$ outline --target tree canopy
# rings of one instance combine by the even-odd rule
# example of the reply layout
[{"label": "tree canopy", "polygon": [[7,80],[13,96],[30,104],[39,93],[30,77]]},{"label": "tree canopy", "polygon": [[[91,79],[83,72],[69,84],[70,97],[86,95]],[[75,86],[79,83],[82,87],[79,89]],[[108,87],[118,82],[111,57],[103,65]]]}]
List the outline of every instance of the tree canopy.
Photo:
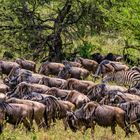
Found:
[{"label": "tree canopy", "polygon": [[[123,37],[125,44],[124,50],[124,54],[128,52],[131,56],[132,49],[140,51],[140,14],[140,4],[139,0],[80,0],[17,0],[0,0],[0,46],[11,52],[17,53],[22,57],[29,58],[34,60],[43,59],[41,60],[60,61],[66,58],[70,55],[70,56],[74,55],[80,51],[80,54],[85,53],[82,48],[77,50],[73,49],[73,45],[74,41],[81,40],[88,53],[90,52],[90,45],[92,45],[85,40],[84,39],[85,36],[92,36],[99,35],[103,32],[116,35],[119,34]],[[66,53],[66,50],[69,46],[73,52]],[[84,56],[88,56],[86,53]]]}]

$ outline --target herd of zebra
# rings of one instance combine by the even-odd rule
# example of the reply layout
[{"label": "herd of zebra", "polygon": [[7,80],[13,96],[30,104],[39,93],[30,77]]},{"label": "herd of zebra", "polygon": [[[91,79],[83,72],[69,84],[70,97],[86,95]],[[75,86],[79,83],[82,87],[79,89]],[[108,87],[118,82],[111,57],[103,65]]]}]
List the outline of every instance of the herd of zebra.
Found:
[{"label": "herd of zebra", "polygon": [[[112,61],[106,59],[98,63],[97,61],[79,57],[74,60],[76,61],[63,61],[62,63],[50,62],[45,62],[41,64],[38,70],[37,70],[35,62],[24,59],[17,59],[13,61],[0,60],[0,71],[1,75],[0,86],[0,133],[3,133],[4,124],[7,123],[12,124],[16,128],[19,124],[23,123],[23,126],[29,130],[33,129],[33,120],[38,125],[38,129],[43,128],[47,130],[55,123],[57,119],[63,121],[65,131],[69,128],[74,132],[81,129],[84,135],[86,130],[90,127],[91,131],[91,135],[94,139],[94,128],[96,124],[105,127],[110,126],[113,134],[115,134],[115,128],[117,123],[125,132],[126,136],[134,133],[129,126],[134,125],[140,134],[140,128],[139,124],[140,120],[140,68],[135,66],[135,67],[130,68],[122,62]],[[100,83],[94,82],[100,77]],[[109,83],[114,81],[115,85],[109,84]]]}]

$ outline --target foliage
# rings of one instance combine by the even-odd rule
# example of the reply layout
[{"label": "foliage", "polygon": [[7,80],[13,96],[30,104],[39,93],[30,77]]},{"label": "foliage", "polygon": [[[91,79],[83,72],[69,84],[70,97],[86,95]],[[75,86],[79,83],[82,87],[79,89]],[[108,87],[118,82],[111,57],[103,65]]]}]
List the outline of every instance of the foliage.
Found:
[{"label": "foliage", "polygon": [[[72,53],[75,48],[73,48],[75,42],[83,42],[79,43],[78,50],[82,56],[86,57],[90,57],[91,47],[94,51],[98,51],[97,45],[93,42],[89,41],[85,43],[84,38],[99,36],[99,38],[102,32],[111,35],[110,34],[118,38],[120,35],[124,42],[129,42],[123,46],[125,50],[124,52],[131,54],[135,61],[137,61],[136,55],[132,53],[133,50],[140,51],[140,13],[140,5],[139,0],[95,0],[61,0],[63,1],[55,0],[11,0],[13,1],[5,0],[0,0],[0,47],[10,52],[14,52],[16,57],[24,57],[28,59],[38,60],[42,59],[44,60],[49,59],[52,61],[59,60],[63,59]],[[132,46],[131,51],[125,51]],[[104,47],[100,43],[99,47]],[[112,38],[112,36],[108,36],[108,38]]]}]

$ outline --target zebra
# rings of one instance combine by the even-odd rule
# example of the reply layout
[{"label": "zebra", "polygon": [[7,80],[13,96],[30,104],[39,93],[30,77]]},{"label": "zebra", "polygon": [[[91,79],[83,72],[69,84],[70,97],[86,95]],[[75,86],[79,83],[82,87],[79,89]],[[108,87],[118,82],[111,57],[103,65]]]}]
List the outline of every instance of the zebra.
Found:
[{"label": "zebra", "polygon": [[129,70],[125,71],[119,71],[110,73],[105,76],[104,77],[102,81],[102,83],[113,82],[114,82],[118,85],[129,86],[129,88],[138,86],[140,83],[140,73],[135,70]]}]

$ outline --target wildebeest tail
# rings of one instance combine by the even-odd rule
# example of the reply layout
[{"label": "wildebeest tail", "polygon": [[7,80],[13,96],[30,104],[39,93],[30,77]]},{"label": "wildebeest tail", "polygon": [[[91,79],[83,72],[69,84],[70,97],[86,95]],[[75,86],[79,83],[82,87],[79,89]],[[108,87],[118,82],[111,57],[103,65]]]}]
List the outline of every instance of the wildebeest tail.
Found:
[{"label": "wildebeest tail", "polygon": [[44,116],[44,120],[47,127],[49,127],[48,122],[48,114],[46,109],[45,107]]}]

